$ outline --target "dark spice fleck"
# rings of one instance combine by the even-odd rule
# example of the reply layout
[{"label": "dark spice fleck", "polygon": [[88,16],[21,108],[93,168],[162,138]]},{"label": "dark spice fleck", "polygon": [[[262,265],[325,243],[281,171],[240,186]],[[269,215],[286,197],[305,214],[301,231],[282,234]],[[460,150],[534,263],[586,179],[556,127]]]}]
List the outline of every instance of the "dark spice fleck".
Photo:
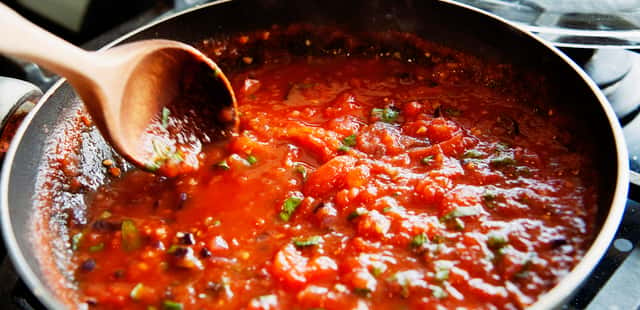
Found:
[{"label": "dark spice fleck", "polygon": [[551,240],[551,247],[554,249],[558,248],[564,245],[568,244],[568,242],[566,239],[562,238],[559,238]]},{"label": "dark spice fleck", "polygon": [[203,247],[200,251],[200,257],[203,258],[208,258],[212,256],[212,253],[205,247]]},{"label": "dark spice fleck", "polygon": [[180,232],[176,234],[177,238],[178,238],[179,244],[186,245],[194,245],[195,243],[195,239],[192,233],[186,232],[187,233]]},{"label": "dark spice fleck", "polygon": [[92,228],[96,231],[103,232],[111,232],[120,230],[121,223],[119,222],[110,221],[106,220],[97,220],[92,224]]},{"label": "dark spice fleck", "polygon": [[81,270],[87,272],[93,271],[95,269],[96,265],[96,263],[94,259],[90,258],[86,260],[81,264]]}]

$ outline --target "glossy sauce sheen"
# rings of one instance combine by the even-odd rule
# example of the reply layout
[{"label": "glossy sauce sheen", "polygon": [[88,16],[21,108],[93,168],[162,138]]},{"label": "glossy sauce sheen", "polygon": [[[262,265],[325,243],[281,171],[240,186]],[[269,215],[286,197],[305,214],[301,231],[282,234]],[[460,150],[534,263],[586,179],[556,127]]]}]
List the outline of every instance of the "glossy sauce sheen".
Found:
[{"label": "glossy sauce sheen", "polygon": [[241,127],[239,135],[222,144],[209,147],[200,170],[172,180],[133,170],[90,195],[89,224],[76,227],[76,275],[83,302],[96,309],[384,309],[521,308],[533,303],[577,263],[591,240],[595,209],[595,178],[587,157],[566,146],[573,138],[568,130],[559,129],[565,120],[553,110],[544,108],[544,96],[532,96],[515,79],[510,67],[492,66],[476,71],[449,62],[427,67],[382,57],[370,58],[327,57],[292,58],[230,75],[238,97]]}]

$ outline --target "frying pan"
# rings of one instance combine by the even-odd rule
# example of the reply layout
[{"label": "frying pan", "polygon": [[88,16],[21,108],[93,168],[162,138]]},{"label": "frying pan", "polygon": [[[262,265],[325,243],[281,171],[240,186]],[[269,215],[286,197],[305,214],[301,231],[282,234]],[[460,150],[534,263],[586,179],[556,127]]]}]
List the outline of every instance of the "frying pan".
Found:
[{"label": "frying pan", "polygon": [[[301,22],[337,26],[356,31],[374,31],[395,30],[414,33],[429,40],[485,58],[510,63],[545,74],[562,107],[572,111],[574,117],[588,125],[588,129],[580,135],[598,145],[593,159],[600,174],[596,236],[582,260],[531,308],[544,309],[558,307],[572,295],[603,255],[614,235],[624,210],[629,180],[627,154],[621,129],[604,96],[579,67],[555,48],[504,20],[472,8],[446,1],[406,0],[401,1],[365,0],[340,1],[332,0],[281,1],[271,0],[237,0],[215,2],[183,12],[137,30],[109,45],[150,38],[168,38],[194,44],[216,35],[268,28],[275,24],[284,25]],[[21,277],[44,305],[52,309],[76,308],[71,274],[63,268],[71,260],[65,221],[72,214],[81,216],[85,210],[82,194],[65,188],[65,175],[71,173],[81,178],[86,189],[95,189],[107,179],[100,164],[103,158],[115,158],[113,152],[96,131],[77,131],[74,123],[82,104],[67,83],[61,81],[49,90],[21,124],[6,155],[1,178],[0,196],[3,235],[12,260]],[[70,171],[45,172],[54,168],[47,163],[56,162],[58,154],[71,152],[75,168]]]}]

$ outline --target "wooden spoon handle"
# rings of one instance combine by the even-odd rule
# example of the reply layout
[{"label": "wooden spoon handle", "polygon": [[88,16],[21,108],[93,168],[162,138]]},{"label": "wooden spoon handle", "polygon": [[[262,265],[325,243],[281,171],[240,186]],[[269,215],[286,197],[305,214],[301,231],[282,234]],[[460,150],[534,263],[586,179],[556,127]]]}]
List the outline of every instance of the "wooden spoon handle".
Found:
[{"label": "wooden spoon handle", "polygon": [[91,66],[91,54],[40,28],[19,15],[4,4],[0,3],[0,52],[40,64],[52,71],[71,79],[75,77],[81,78],[85,76],[84,70],[87,66]]}]

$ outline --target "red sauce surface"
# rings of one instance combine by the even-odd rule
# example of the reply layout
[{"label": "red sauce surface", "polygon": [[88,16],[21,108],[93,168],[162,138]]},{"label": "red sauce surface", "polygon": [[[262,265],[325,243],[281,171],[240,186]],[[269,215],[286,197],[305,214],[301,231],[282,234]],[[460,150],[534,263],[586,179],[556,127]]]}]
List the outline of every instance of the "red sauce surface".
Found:
[{"label": "red sauce surface", "polygon": [[89,225],[74,225],[76,274],[82,302],[96,309],[383,309],[521,308],[534,302],[578,262],[592,237],[595,202],[594,180],[587,158],[568,146],[571,136],[557,112],[544,108],[516,80],[509,67],[463,68],[459,63],[445,62],[431,66],[406,63],[390,58],[327,57],[291,58],[286,61],[262,65],[231,75],[241,115],[240,135],[204,151],[200,170],[171,180],[134,169],[89,195]]}]

